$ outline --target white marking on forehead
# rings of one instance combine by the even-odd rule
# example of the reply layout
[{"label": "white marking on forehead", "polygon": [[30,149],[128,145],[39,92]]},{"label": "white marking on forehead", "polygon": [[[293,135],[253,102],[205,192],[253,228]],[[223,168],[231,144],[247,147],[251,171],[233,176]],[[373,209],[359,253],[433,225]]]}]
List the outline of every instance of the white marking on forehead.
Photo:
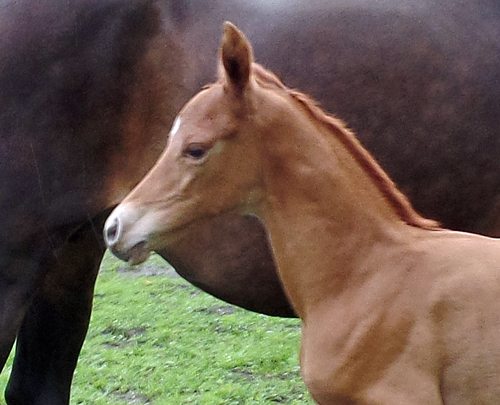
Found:
[{"label": "white marking on forehead", "polygon": [[178,115],[175,119],[171,130],[169,136],[172,137],[177,133],[180,127],[181,121],[180,117]]}]

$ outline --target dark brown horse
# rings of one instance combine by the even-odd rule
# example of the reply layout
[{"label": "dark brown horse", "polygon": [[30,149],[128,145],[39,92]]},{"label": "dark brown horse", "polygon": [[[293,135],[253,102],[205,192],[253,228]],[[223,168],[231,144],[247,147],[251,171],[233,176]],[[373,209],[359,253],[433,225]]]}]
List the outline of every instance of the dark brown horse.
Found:
[{"label": "dark brown horse", "polygon": [[[440,220],[448,227],[491,234],[498,234],[499,147],[499,85],[500,9],[496,1],[428,0],[424,1],[390,0],[375,5],[368,0],[246,2],[241,0],[201,2],[163,0],[159,6],[148,0],[22,0],[5,2],[0,9],[0,206],[3,218],[0,225],[0,365],[4,362],[17,335],[15,364],[7,392],[8,404],[67,404],[72,374],[88,326],[94,282],[104,248],[100,234],[105,217],[150,168],[165,143],[172,120],[185,100],[216,75],[209,60],[215,61],[221,22],[231,19],[247,32],[261,61],[293,86],[297,86],[321,101],[323,106],[345,118],[422,213]],[[253,218],[230,217],[195,225],[163,253],[186,279],[224,300],[261,312],[284,316],[293,315],[277,278],[262,226]],[[278,41],[268,42],[271,32]]]},{"label": "dark brown horse", "polygon": [[164,143],[164,120],[169,121],[184,96],[175,81],[182,80],[177,65],[168,55],[180,52],[177,44],[160,34],[162,23],[158,12],[150,3],[141,1],[87,0],[80,1],[52,0],[32,1],[22,0],[2,3],[0,10],[0,206],[2,213],[0,228],[0,364],[2,368],[17,336],[15,362],[6,395],[8,404],[68,404],[72,375],[87,328],[91,310],[94,284],[104,247],[101,235],[102,224],[112,206],[119,202],[148,169]]}]

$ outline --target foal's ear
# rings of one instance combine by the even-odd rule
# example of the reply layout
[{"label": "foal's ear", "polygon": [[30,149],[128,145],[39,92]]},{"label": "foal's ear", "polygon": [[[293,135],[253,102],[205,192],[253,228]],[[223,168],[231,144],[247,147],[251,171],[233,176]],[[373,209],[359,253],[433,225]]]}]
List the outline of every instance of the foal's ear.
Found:
[{"label": "foal's ear", "polygon": [[243,91],[249,82],[250,76],[251,66],[253,62],[253,53],[251,45],[245,36],[236,26],[229,22],[225,22],[221,48],[221,59],[226,79],[226,84],[239,91]]}]

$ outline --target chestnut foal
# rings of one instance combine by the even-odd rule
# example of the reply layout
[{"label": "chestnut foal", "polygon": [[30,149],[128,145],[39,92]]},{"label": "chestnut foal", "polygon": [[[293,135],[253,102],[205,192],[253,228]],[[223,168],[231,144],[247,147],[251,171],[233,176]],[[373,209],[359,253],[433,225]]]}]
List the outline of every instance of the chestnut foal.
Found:
[{"label": "chestnut foal", "polygon": [[303,323],[301,362],[304,380],[313,398],[321,404],[500,404],[500,240],[440,229],[437,224],[420,216],[376,162],[339,120],[323,112],[303,94],[286,88],[273,74],[254,63],[251,45],[235,26],[226,22],[221,50],[220,80],[199,93],[181,111],[173,126],[168,146],[154,168],[108,219],[107,229],[113,228],[112,249],[124,252],[138,262],[145,259],[149,251],[167,246],[191,223],[231,211],[258,216],[266,226],[284,287]]}]

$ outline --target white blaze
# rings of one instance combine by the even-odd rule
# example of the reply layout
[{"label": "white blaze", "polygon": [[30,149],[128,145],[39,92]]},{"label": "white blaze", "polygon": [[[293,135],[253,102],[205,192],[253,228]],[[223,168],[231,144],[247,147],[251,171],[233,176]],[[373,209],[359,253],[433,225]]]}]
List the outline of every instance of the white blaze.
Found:
[{"label": "white blaze", "polygon": [[181,121],[182,120],[178,117],[175,118],[175,119],[171,130],[169,136],[172,137],[177,133],[180,127]]}]

